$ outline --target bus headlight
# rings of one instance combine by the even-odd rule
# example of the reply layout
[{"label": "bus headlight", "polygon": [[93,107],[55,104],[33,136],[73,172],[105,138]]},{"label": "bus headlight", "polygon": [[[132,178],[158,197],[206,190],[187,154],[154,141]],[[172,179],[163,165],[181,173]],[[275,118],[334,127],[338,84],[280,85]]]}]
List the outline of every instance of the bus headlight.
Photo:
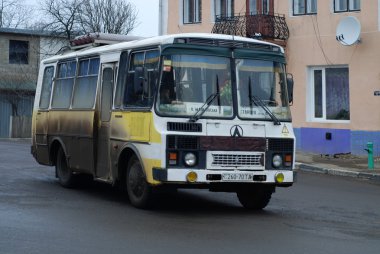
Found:
[{"label": "bus headlight", "polygon": [[272,159],[272,163],[275,168],[280,168],[278,167],[282,166],[283,161],[281,156],[277,154],[278,155],[274,155]]},{"label": "bus headlight", "polygon": [[184,161],[186,165],[186,166],[190,166],[191,167],[195,165],[197,161],[197,158],[195,154],[190,152],[188,153],[186,153],[184,157]]}]

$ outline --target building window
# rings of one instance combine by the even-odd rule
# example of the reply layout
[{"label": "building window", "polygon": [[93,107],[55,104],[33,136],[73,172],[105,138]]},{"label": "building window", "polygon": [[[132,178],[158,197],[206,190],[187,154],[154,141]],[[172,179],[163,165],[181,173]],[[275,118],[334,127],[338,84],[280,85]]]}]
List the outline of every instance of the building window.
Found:
[{"label": "building window", "polygon": [[269,14],[270,12],[270,1],[268,0],[262,0],[261,3],[262,13],[265,14]]},{"label": "building window", "polygon": [[28,64],[29,46],[29,42],[27,41],[10,40],[9,43],[9,63],[12,64]]},{"label": "building window", "polygon": [[319,68],[310,68],[311,77],[310,81],[311,99],[311,119],[314,121],[350,120],[349,86],[349,69],[346,67],[333,67]]},{"label": "building window", "polygon": [[334,12],[343,12],[356,11],[360,11],[361,8],[361,4],[360,0],[334,0]]},{"label": "building window", "polygon": [[293,15],[301,15],[316,14],[317,12],[317,0],[293,0]]},{"label": "building window", "polygon": [[201,22],[201,0],[183,0],[183,6],[184,18],[183,22],[184,24],[199,23]]},{"label": "building window", "polygon": [[230,17],[234,16],[234,0],[215,0],[215,13],[217,17]]},{"label": "building window", "polygon": [[255,15],[262,14],[266,15],[275,13],[274,12],[274,4],[273,0],[250,0],[246,3],[248,4],[247,9],[247,13],[251,15]]}]

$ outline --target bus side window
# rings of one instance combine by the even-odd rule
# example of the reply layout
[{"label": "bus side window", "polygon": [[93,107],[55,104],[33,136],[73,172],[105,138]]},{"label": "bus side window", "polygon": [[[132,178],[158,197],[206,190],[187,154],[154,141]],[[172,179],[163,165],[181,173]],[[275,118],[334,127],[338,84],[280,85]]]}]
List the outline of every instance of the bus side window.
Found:
[{"label": "bus side window", "polygon": [[141,100],[141,96],[139,96],[141,93],[142,89],[141,87],[141,91],[138,91],[137,86],[136,88],[134,84],[135,74],[135,69],[138,67],[143,67],[144,56],[144,52],[140,52],[138,53],[134,53],[131,55],[130,62],[128,70],[127,79],[125,90],[124,101],[124,106],[129,107],[138,107],[142,105],[139,105],[138,101]]},{"label": "bus side window", "polygon": [[39,108],[42,109],[46,109],[49,107],[51,94],[52,86],[54,75],[54,67],[52,66],[50,66],[45,68],[43,78],[42,84],[40,101]]},{"label": "bus side window", "polygon": [[121,108],[122,104],[123,95],[125,91],[125,87],[127,78],[128,70],[128,51],[123,51],[120,57],[120,65],[118,75],[116,90],[115,95],[114,104],[115,108]]},{"label": "bus side window", "polygon": [[160,54],[158,50],[157,50],[146,51],[144,67],[147,69],[148,74],[148,78],[147,83],[148,81],[147,91],[144,91],[144,96],[148,99],[148,103],[149,105],[153,102],[154,94],[156,90],[157,83],[158,79],[158,72],[159,56]]},{"label": "bus side window", "polygon": [[89,59],[83,59],[79,61],[79,68],[78,73],[75,84],[73,97],[72,108],[88,109],[92,109],[94,104],[96,92],[100,61],[99,58],[91,58]]},{"label": "bus side window", "polygon": [[64,62],[58,64],[58,74],[55,83],[54,90],[53,88],[52,108],[69,108],[70,104],[76,70],[76,60]]},{"label": "bus side window", "polygon": [[[159,50],[151,50],[147,51],[132,53],[131,56],[130,65],[128,69],[124,98],[124,106],[129,107],[151,107],[153,100],[154,96],[153,92],[156,90],[154,88],[157,82],[157,76],[159,57]],[[136,72],[136,68],[146,70],[143,72],[147,75],[143,75],[147,85],[144,90],[143,82],[135,82],[139,80],[135,75],[141,75],[141,71]]]}]

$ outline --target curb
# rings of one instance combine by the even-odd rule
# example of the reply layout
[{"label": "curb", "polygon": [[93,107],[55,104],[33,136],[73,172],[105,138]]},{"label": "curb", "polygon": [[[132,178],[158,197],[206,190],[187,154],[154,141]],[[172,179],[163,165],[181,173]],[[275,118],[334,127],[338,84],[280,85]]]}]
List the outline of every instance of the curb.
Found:
[{"label": "curb", "polygon": [[380,183],[380,173],[373,173],[359,172],[341,169],[337,169],[325,168],[314,166],[308,164],[300,163],[296,163],[296,170],[300,170],[301,171],[317,173],[324,174],[339,176],[351,177],[361,179],[373,181],[379,183]]},{"label": "curb", "polygon": [[30,138],[0,138],[0,141],[13,142],[30,142],[33,140]]}]

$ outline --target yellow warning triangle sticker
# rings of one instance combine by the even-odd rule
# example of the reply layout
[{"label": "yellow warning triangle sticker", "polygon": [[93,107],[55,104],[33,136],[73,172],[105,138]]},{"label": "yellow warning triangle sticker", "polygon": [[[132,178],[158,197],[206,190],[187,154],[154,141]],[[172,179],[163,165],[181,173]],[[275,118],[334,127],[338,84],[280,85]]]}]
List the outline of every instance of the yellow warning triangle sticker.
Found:
[{"label": "yellow warning triangle sticker", "polygon": [[282,134],[289,134],[289,131],[286,125],[285,124],[282,130]]}]

